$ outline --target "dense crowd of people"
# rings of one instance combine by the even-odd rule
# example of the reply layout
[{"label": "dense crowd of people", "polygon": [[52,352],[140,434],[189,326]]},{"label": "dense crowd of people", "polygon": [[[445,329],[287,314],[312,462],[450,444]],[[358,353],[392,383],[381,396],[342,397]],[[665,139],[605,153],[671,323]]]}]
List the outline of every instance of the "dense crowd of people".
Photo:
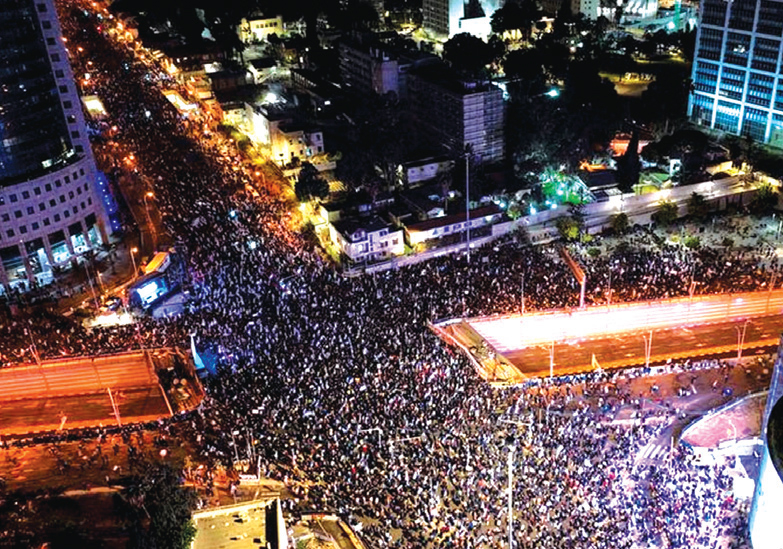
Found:
[{"label": "dense crowd of people", "polygon": [[[506,461],[511,440],[514,444],[515,544],[519,548],[715,547],[719,538],[735,547],[745,547],[744,512],[731,502],[727,465],[696,469],[688,450],[676,449],[662,466],[638,465],[636,452],[657,433],[643,418],[633,427],[611,424],[597,399],[570,397],[593,378],[575,377],[556,384],[531,384],[522,388],[494,389],[480,380],[465,357],[445,346],[426,326],[431,319],[518,311],[524,294],[527,310],[578,306],[578,285],[554,249],[530,247],[514,235],[474,251],[470,262],[462,255],[445,256],[401,269],[360,277],[344,278],[295,231],[289,203],[263,186],[219,140],[203,138],[205,119],[183,119],[163,97],[160,86],[175,84],[149,66],[135,61],[103,35],[82,11],[72,10],[63,21],[70,43],[85,46],[73,64],[91,62],[92,80],[119,131],[117,139],[135,153],[139,168],[155,183],[155,196],[168,230],[187,252],[192,296],[183,315],[160,321],[140,317],[135,325],[86,330],[75,321],[53,314],[0,316],[0,364],[30,361],[32,351],[43,357],[114,352],[139,346],[188,345],[190,334],[219,358],[218,373],[206,381],[207,397],[196,412],[176,424],[178,434],[189,439],[205,462],[232,465],[236,455],[258,464],[266,475],[286,481],[300,508],[328,508],[362,519],[362,534],[371,548],[506,547]],[[692,251],[658,242],[644,230],[628,238],[629,245],[599,258],[581,257],[589,279],[588,302],[605,302],[609,285],[616,301],[763,288],[779,266],[761,254],[705,247]],[[619,403],[632,407],[633,395],[618,392]],[[561,403],[559,414],[539,414],[554,402]],[[258,189],[260,200],[247,191],[248,185]],[[645,414],[672,414],[669,410],[649,411]]]}]

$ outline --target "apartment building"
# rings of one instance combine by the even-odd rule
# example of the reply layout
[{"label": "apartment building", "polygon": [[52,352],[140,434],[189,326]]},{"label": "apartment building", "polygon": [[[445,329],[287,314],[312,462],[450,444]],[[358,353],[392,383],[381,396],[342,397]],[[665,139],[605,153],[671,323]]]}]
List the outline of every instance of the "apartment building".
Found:
[{"label": "apartment building", "polygon": [[481,162],[491,163],[503,161],[505,154],[504,130],[505,110],[502,91],[492,82],[459,79],[448,67],[437,65],[414,71],[409,76],[409,91],[411,108],[424,132],[454,154],[462,154],[469,146],[474,157]]}]

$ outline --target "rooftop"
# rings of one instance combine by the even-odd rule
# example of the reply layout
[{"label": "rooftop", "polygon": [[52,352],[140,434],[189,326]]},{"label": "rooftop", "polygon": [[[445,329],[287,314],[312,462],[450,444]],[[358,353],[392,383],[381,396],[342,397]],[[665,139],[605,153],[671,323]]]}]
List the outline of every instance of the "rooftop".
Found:
[{"label": "rooftop", "polygon": [[431,63],[411,70],[410,74],[418,78],[439,86],[452,92],[461,95],[469,95],[494,90],[501,91],[493,83],[487,80],[470,80],[462,78],[452,69],[443,63]]},{"label": "rooftop", "polygon": [[584,170],[580,170],[579,175],[580,178],[588,188],[592,190],[616,186],[616,171],[607,169],[605,170],[590,171]]},{"label": "rooftop", "polygon": [[[436,218],[408,225],[408,230],[413,232],[424,231],[464,222],[466,219],[466,212],[462,212],[457,214]],[[498,214],[504,212],[501,208],[493,203],[470,211],[470,220]]]},{"label": "rooftop", "polygon": [[249,63],[254,69],[259,70],[275,67],[277,64],[274,58],[268,57],[254,59],[249,61]]},{"label": "rooftop", "polygon": [[387,222],[376,215],[374,215],[366,219],[357,219],[355,218],[336,221],[333,224],[336,230],[344,236],[350,237],[358,231],[363,230],[367,233],[375,232],[384,229],[392,227],[391,223]]}]

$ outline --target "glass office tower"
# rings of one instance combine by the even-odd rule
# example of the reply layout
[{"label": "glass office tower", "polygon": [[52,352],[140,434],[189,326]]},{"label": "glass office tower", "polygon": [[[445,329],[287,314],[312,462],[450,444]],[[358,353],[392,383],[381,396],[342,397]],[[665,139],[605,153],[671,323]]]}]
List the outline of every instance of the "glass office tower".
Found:
[{"label": "glass office tower", "polygon": [[701,11],[692,76],[693,86],[688,107],[688,115],[695,123],[729,133],[749,137],[756,141],[783,147],[783,81],[780,77],[781,67],[781,41],[783,37],[783,1],[767,0],[704,0],[701,5]]}]

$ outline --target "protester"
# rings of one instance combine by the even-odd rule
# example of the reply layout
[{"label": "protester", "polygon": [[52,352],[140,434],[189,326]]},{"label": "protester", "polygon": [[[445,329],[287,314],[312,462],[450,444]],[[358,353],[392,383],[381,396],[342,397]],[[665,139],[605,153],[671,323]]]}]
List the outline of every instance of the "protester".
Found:
[{"label": "protester", "polygon": [[[511,236],[476,250],[469,261],[458,254],[387,272],[355,278],[343,277],[296,232],[289,202],[265,188],[223,140],[203,137],[208,117],[183,119],[163,97],[160,89],[177,84],[153,66],[131,60],[80,13],[69,13],[62,21],[70,43],[85,47],[72,61],[76,67],[91,61],[91,78],[118,129],[116,139],[135,153],[138,169],[154,182],[157,202],[167,230],[188,253],[191,300],[182,316],[165,320],[139,319],[134,326],[91,329],[53,314],[0,318],[0,363],[30,362],[32,351],[43,357],[105,353],[145,346],[188,345],[190,335],[219,356],[218,374],[207,381],[207,396],[201,408],[172,425],[173,433],[190,441],[206,463],[232,466],[237,456],[259,466],[263,474],[284,481],[296,498],[294,510],[330,509],[365,520],[362,535],[372,548],[506,548],[506,465],[509,436],[516,442],[514,463],[515,541],[519,548],[715,547],[718,539],[745,548],[745,511],[732,502],[726,466],[696,468],[688,451],[676,448],[664,466],[636,466],[635,455],[657,432],[646,423],[635,427],[610,424],[612,407],[635,406],[633,395],[622,392],[622,374],[593,374],[497,390],[480,381],[466,357],[446,347],[426,326],[432,319],[514,312],[521,308],[523,288],[527,310],[578,306],[578,284],[553,249],[528,247]],[[637,300],[686,295],[695,288],[696,293],[757,290],[779,269],[764,253],[708,248],[692,251],[657,243],[647,232],[629,237],[629,246],[597,259],[583,258],[589,282],[588,303],[604,303],[610,270],[614,300]],[[612,397],[589,397],[591,386],[614,385]],[[639,411],[640,421],[654,414],[669,417],[674,411]],[[248,186],[258,189],[260,200],[247,193]]]}]

